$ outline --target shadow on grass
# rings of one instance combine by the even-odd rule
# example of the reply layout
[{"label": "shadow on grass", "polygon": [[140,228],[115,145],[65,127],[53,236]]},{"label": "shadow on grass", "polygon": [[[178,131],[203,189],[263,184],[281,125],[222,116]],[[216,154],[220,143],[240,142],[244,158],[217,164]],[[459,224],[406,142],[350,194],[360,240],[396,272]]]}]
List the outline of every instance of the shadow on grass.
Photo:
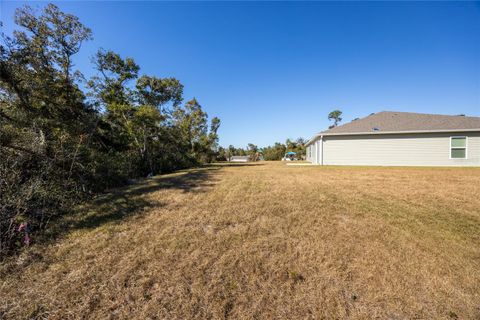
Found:
[{"label": "shadow on grass", "polygon": [[180,171],[175,173],[161,176],[157,176],[147,179],[143,179],[128,186],[112,190],[108,193],[100,196],[77,208],[73,209],[71,214],[67,213],[54,221],[50,221],[50,225],[45,234],[46,239],[43,241],[53,241],[60,236],[72,231],[84,229],[93,229],[109,223],[118,222],[132,216],[141,214],[149,208],[156,208],[168,205],[168,203],[155,200],[144,196],[162,189],[178,190],[184,193],[194,193],[205,192],[215,185],[216,180],[213,176],[213,172],[221,168],[210,166],[201,168]]}]

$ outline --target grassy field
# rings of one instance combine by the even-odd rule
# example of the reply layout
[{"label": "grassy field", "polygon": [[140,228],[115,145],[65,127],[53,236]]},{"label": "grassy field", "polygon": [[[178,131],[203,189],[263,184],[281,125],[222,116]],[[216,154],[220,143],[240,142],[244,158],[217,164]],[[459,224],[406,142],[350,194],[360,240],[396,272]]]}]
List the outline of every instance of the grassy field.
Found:
[{"label": "grassy field", "polygon": [[0,318],[59,318],[247,319],[480,319],[480,168],[389,168],[289,166],[279,163],[261,163],[235,166],[214,166],[153,178],[105,196],[82,208],[58,229],[51,229],[49,245],[36,245],[0,266]]}]

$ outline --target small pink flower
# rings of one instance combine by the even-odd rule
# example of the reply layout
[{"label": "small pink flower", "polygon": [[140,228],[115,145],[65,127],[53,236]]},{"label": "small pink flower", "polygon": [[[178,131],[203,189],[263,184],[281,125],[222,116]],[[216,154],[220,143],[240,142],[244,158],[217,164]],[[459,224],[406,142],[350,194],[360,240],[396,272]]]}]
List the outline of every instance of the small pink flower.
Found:
[{"label": "small pink flower", "polygon": [[26,228],[26,223],[22,223],[19,225],[18,232],[20,232]]}]

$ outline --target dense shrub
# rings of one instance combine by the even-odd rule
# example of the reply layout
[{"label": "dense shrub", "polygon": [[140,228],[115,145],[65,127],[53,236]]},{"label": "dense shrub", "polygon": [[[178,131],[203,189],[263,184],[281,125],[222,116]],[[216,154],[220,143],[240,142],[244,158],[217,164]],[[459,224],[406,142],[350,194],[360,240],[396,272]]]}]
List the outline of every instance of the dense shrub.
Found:
[{"label": "dense shrub", "polygon": [[214,159],[217,147],[219,119],[214,117],[208,126],[208,116],[195,98],[182,105],[183,86],[176,78],[159,78],[152,76],[137,76],[140,68],[132,58],[123,58],[115,52],[100,49],[95,57],[93,66],[99,73],[82,85],[83,77],[80,71],[73,69],[72,58],[80,50],[82,42],[90,40],[93,33],[74,16],[61,12],[55,5],[49,4],[39,15],[28,6],[16,10],[15,21],[19,28],[11,36],[3,35],[0,50],[0,258],[30,241],[31,234],[43,229],[52,218],[63,214],[74,204],[97,192],[127,183],[131,179],[166,172],[199,164]]}]

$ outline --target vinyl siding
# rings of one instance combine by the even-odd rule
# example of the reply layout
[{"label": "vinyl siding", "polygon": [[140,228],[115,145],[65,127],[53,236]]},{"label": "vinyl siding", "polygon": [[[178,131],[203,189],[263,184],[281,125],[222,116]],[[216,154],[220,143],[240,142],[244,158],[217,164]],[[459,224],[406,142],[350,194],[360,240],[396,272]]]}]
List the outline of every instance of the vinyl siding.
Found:
[{"label": "vinyl siding", "polygon": [[309,153],[308,151],[307,154],[307,161],[309,161],[313,163],[317,163],[317,152],[316,145],[317,147],[317,142],[314,142],[314,143],[308,146]]},{"label": "vinyl siding", "polygon": [[312,162],[312,158],[311,155],[312,149],[310,144],[308,147],[307,145],[306,152],[306,160]]},{"label": "vinyl siding", "polygon": [[[323,165],[363,165],[386,166],[480,166],[480,132],[474,132],[460,133],[405,134],[344,136],[323,136]],[[450,159],[450,136],[467,136],[467,159]],[[313,163],[320,164],[321,160],[314,156],[310,159]],[[314,149],[319,147],[320,139],[311,145]],[[312,156],[318,153],[312,152]]]},{"label": "vinyl siding", "polygon": [[318,164],[324,164],[322,163],[323,159],[323,154],[322,156],[323,148],[322,143],[323,143],[322,139],[320,139],[315,142],[316,147],[316,157]]},{"label": "vinyl siding", "polygon": [[322,149],[321,142],[323,142],[319,139],[315,141],[310,145],[306,148],[309,148],[310,152],[310,155],[307,151],[307,161],[309,161],[315,164],[321,164],[321,156]]}]

